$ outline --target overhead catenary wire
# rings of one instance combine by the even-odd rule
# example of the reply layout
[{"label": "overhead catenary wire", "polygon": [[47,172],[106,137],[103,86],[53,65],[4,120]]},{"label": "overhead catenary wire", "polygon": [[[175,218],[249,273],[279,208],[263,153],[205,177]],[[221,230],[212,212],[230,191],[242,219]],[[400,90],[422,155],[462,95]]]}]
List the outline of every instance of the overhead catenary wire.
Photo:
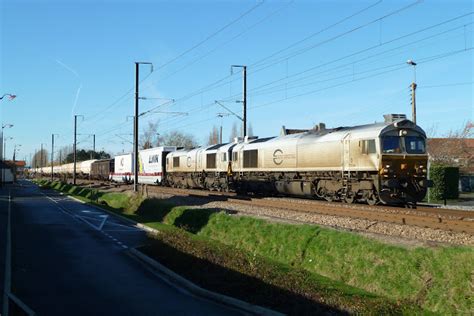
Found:
[{"label": "overhead catenary wire", "polygon": [[261,24],[267,20],[271,17],[280,12],[296,0],[292,0],[273,11],[258,21],[232,37],[228,40],[218,45],[204,54],[200,56],[186,64],[182,67],[168,74],[160,79],[161,82],[168,79],[185,69],[191,66],[210,55],[222,47],[228,44],[257,26]]},{"label": "overhead catenary wire", "polygon": [[[417,1],[409,5],[401,8],[385,15],[369,22],[364,26],[369,25],[387,17],[393,15],[409,8],[419,3],[421,1]],[[332,27],[341,23],[346,20],[355,16],[371,8],[380,2],[376,2],[376,3],[357,12],[327,27],[326,29]],[[200,89],[195,93],[190,96],[182,98],[187,99],[197,94],[203,93],[206,90]],[[363,27],[362,25],[356,28],[347,32],[353,32]],[[133,91],[133,88],[127,92],[128,93],[121,97],[127,96],[129,92]],[[108,108],[110,108],[118,102],[114,102],[116,103],[111,104]],[[227,76],[217,82],[224,80],[230,76]],[[258,70],[249,72],[251,77],[252,72],[260,71]],[[253,63],[253,65],[257,64],[262,61],[261,59],[259,62]],[[142,82],[147,78],[143,78],[141,82]],[[215,89],[221,86],[215,86]],[[323,30],[316,33],[321,33],[324,29]],[[211,86],[216,83],[212,83]],[[227,82],[223,85],[228,84]],[[322,43],[318,44],[321,45]],[[117,100],[118,101],[121,99]]]},{"label": "overhead catenary wire", "polygon": [[474,83],[473,81],[469,82],[453,83],[442,84],[432,85],[425,85],[417,86],[417,89],[437,88],[442,87],[447,87],[460,86],[469,85],[473,85]]},{"label": "overhead catenary wire", "polygon": [[[214,37],[239,21],[259,7],[264,4],[264,0],[259,1],[249,9],[244,12],[237,17],[220,28],[207,36],[202,40],[184,51],[178,55],[161,65],[157,67],[158,70],[163,68],[179,59],[200,46]],[[135,90],[133,86],[117,99],[105,108],[89,116],[91,122],[94,117],[96,121],[98,115],[111,109],[115,105],[117,104]],[[141,83],[148,79],[151,75],[151,73],[140,80],[140,84]]]},{"label": "overhead catenary wire", "polygon": [[382,3],[382,0],[380,0],[352,14],[341,19],[336,22],[325,27],[289,45],[284,48],[277,51],[268,56],[257,61],[249,65],[249,67],[253,67],[257,66],[266,60],[302,43],[324,32],[329,30],[334,27],[339,25],[365,12]]},{"label": "overhead catenary wire", "polygon": [[[427,31],[432,29],[455,21],[466,17],[473,14],[473,12],[468,12],[470,13],[460,15],[455,17],[433,25],[428,26],[392,39],[381,43],[358,51],[338,58],[332,60],[321,64],[316,65],[296,73],[284,77],[251,89],[250,91],[252,91],[271,84],[285,80],[292,77],[304,74],[323,67],[355,56],[366,52],[372,50],[379,48],[382,46],[387,45],[408,37]],[[460,26],[422,39],[416,40],[419,41],[424,40],[439,35],[458,29],[464,26]],[[357,61],[351,61],[349,64],[363,60],[375,56],[373,55]],[[248,75],[252,77],[253,73],[251,69]],[[400,48],[408,44],[403,45],[389,50]],[[469,25],[473,23],[471,22],[463,25]],[[375,54],[378,55],[384,53],[384,52]]]},{"label": "overhead catenary wire", "polygon": [[273,65],[281,62],[288,59],[293,58],[307,51],[323,45],[360,30],[373,24],[400,13],[413,7],[417,5],[423,1],[421,0],[417,0],[417,1],[390,12],[368,22],[366,22],[351,29],[343,32],[324,40],[308,46],[297,51],[278,58],[278,59],[270,61],[267,63],[265,63],[254,71],[255,72],[264,70]]},{"label": "overhead catenary wire", "polygon": [[[382,75],[391,72],[403,69],[406,69],[406,64],[397,68],[381,72],[370,76],[362,77],[352,80],[340,83],[326,87],[318,89],[305,92],[295,95],[273,101],[259,105],[251,107],[251,109],[259,108],[291,99],[299,97],[316,93],[322,91],[348,84],[355,82]],[[440,59],[457,54],[470,51],[474,48],[469,46],[469,48],[447,52],[445,53],[432,56],[421,59],[418,60],[418,64],[428,63],[429,62]]]},{"label": "overhead catenary wire", "polygon": [[[299,94],[272,101],[262,104],[250,107],[250,109],[258,108],[270,105],[306,95],[312,94],[334,88],[349,84],[363,80],[375,77],[388,73],[396,71],[403,69],[407,69],[405,63],[400,63],[398,64],[394,64],[358,73],[359,74],[371,72],[378,70],[383,70],[383,71],[370,75],[346,81],[325,87],[309,91],[304,92]],[[418,59],[418,64],[422,64],[464,52],[472,50],[472,47],[468,48],[462,49],[461,50],[451,51],[423,58]],[[103,133],[104,135],[111,132],[121,128],[124,126],[120,126]],[[192,123],[181,126],[173,126],[174,129],[178,128],[187,127],[192,125]],[[201,120],[198,122],[205,122],[211,120],[215,118],[210,118],[205,120]],[[340,79],[344,77],[344,75],[339,78],[333,78],[330,80]],[[352,74],[345,76],[346,77],[352,77]],[[210,103],[209,106],[215,105],[216,104]],[[182,120],[177,123],[182,122],[187,119]],[[388,70],[383,69],[393,68]]]},{"label": "overhead catenary wire", "polygon": [[[233,24],[239,19],[246,15],[255,9],[263,3],[263,2],[258,3],[253,7],[244,13],[235,20],[227,24],[221,29],[206,37],[208,39],[212,38],[224,29]],[[327,27],[319,32],[320,33],[337,25],[359,14],[368,10],[374,6],[380,4],[378,2],[357,12]],[[157,68],[160,69],[173,62],[179,58],[183,56],[188,52],[201,45],[205,40],[195,45],[181,54],[162,65]],[[380,20],[404,10],[411,7],[416,4],[417,4],[422,0],[417,0],[416,2],[390,13],[375,20],[376,21]],[[124,98],[131,92],[134,90],[131,88],[123,95],[104,110],[105,111],[110,109]],[[148,75],[139,82],[141,83],[147,79],[151,74]],[[356,29],[349,31],[352,32],[356,31]],[[376,23],[374,22],[369,22],[369,24]],[[312,37],[311,34],[308,39]]]},{"label": "overhead catenary wire", "polygon": [[[261,93],[263,88],[279,82],[285,81],[284,82],[276,86],[268,88],[266,89],[273,89],[277,87],[288,87],[288,84],[302,81],[315,76],[332,72],[333,70],[342,69],[346,68],[355,64],[361,65],[360,62],[368,60],[400,49],[409,46],[443,35],[460,29],[467,25],[473,24],[469,23],[464,25],[458,26],[420,39],[392,48],[364,57],[360,59],[354,60],[344,64],[312,74],[292,80],[288,81],[287,79],[303,74],[307,73],[308,69],[302,71],[294,74],[277,79],[268,83],[263,84],[250,90],[250,94],[253,95]],[[330,61],[311,68],[314,69],[321,68],[328,65],[333,63],[333,61]],[[336,59],[339,61],[346,58],[344,57]],[[370,63],[374,63],[372,59]]]},{"label": "overhead catenary wire", "polygon": [[234,24],[243,18],[262,5],[263,5],[264,1],[265,0],[261,0],[256,3],[256,4],[246,11],[238,16],[237,18],[226,24],[220,28],[216,31],[212,33],[202,40],[184,51],[178,55],[166,62],[159,66],[158,69],[161,69],[174,62],[190,52],[203,44],[220,33]]},{"label": "overhead catenary wire", "polygon": [[[225,80],[231,76],[227,76],[223,78],[218,80],[217,83],[215,82],[189,95],[187,95],[180,100],[178,98],[179,102],[181,102],[185,101],[187,99],[199,94],[201,94],[206,91],[205,88],[210,89],[215,89],[230,83],[234,80],[227,81],[229,80]],[[472,14],[472,12],[470,12],[466,14],[465,15],[448,20],[429,27],[424,29],[413,32],[397,38],[381,43],[383,44],[387,44],[400,39],[417,33],[438,26],[452,21]],[[368,51],[368,49],[363,49],[365,50],[361,51],[349,55],[353,56],[358,53],[360,53],[364,51]],[[381,45],[380,44],[375,47],[380,47]],[[348,58],[347,56],[344,58]],[[309,70],[304,70],[307,71]]]}]

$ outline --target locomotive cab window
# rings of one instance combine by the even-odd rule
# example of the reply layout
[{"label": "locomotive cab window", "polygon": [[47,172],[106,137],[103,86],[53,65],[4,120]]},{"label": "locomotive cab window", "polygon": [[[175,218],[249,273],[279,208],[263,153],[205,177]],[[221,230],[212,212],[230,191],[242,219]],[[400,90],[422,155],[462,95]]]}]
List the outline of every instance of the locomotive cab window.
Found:
[{"label": "locomotive cab window", "polygon": [[246,168],[257,168],[258,166],[258,150],[247,150],[243,152],[244,156],[243,157],[243,167]]},{"label": "locomotive cab window", "polygon": [[217,168],[216,167],[216,154],[214,153],[212,154],[207,154],[206,164],[206,168],[211,169]]},{"label": "locomotive cab window", "polygon": [[396,136],[386,136],[382,138],[382,143],[383,153],[401,153],[401,150],[400,137]]},{"label": "locomotive cab window", "polygon": [[179,157],[173,157],[173,167],[179,167],[179,159],[180,161]]},{"label": "locomotive cab window", "polygon": [[227,153],[222,153],[222,162],[226,162],[227,160]]},{"label": "locomotive cab window", "polygon": [[372,154],[376,153],[375,139],[374,141],[374,139],[370,140],[365,140],[359,141],[359,143],[360,149],[362,154]]},{"label": "locomotive cab window", "polygon": [[233,152],[232,155],[232,161],[236,162],[238,159],[238,152]]},{"label": "locomotive cab window", "polygon": [[410,154],[424,154],[425,152],[425,142],[423,138],[418,136],[406,136],[404,137],[405,141],[405,144],[406,152]]}]

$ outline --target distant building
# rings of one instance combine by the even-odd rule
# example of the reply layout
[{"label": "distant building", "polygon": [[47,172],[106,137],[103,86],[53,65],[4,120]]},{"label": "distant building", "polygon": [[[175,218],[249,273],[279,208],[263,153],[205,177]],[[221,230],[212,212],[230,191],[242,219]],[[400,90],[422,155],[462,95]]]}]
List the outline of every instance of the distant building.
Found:
[{"label": "distant building", "polygon": [[6,160],[5,163],[10,169],[13,175],[13,181],[16,181],[18,175],[23,175],[25,170],[26,162],[21,160],[14,160],[16,161],[10,160]]},{"label": "distant building", "polygon": [[2,161],[0,161],[0,182],[7,183],[12,183],[14,180],[14,174],[12,166]]},{"label": "distant building", "polygon": [[441,163],[449,165],[460,167],[460,187],[461,191],[466,192],[474,191],[474,138],[432,138],[427,140],[427,147],[431,163]]}]

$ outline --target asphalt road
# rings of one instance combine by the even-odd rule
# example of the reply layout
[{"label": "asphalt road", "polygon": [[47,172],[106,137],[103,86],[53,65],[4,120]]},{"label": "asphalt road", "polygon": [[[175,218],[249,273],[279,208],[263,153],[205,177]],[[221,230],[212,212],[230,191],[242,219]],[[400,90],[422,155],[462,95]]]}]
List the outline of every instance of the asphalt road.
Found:
[{"label": "asphalt road", "polygon": [[[139,245],[147,240],[144,232],[112,217],[108,217],[101,231],[97,230],[106,215],[94,208],[72,200],[53,191],[42,191],[29,182],[22,182],[22,187],[13,189],[14,201],[12,208],[12,292],[38,315],[224,315],[240,314],[239,312],[206,300],[192,296],[185,291],[169,285],[150,272],[138,262],[126,255],[127,248]],[[6,205],[0,190],[0,287],[3,287],[4,280]]]},{"label": "asphalt road", "polygon": [[2,187],[0,190],[0,291],[0,313],[2,313],[3,300],[4,286],[5,278],[4,280],[5,264],[6,240],[7,219],[8,213],[7,214],[8,208],[8,190]]}]

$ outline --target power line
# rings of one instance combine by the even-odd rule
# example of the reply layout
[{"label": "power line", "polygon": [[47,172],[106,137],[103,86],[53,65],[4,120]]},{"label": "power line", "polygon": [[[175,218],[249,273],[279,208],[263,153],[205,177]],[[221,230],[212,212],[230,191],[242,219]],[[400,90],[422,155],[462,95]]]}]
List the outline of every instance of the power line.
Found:
[{"label": "power line", "polygon": [[[235,23],[264,3],[263,1],[258,3],[254,6],[242,14],[236,19],[230,22],[220,29],[213,33],[208,36],[202,41],[193,46],[179,55],[170,60],[157,68],[160,69],[164,67],[173,62],[204,43],[205,42]],[[379,1],[374,4],[359,11],[333,24],[318,32],[312,34],[305,39],[298,42],[306,41],[316,35],[342,23],[347,20],[362,13],[379,4],[382,1]],[[130,88],[127,92],[114,102],[99,113],[106,112],[132,92],[134,88]],[[146,80],[150,75],[150,74],[140,81],[140,83]],[[94,121],[103,117],[103,116],[95,119],[88,121]],[[261,23],[265,18],[254,25]],[[98,116],[95,114],[90,117]]]},{"label": "power line", "polygon": [[161,81],[168,79],[183,70],[191,66],[197,62],[203,59],[216,51],[220,48],[228,44],[244,34],[258,25],[264,22],[268,19],[274,15],[278,13],[291,4],[296,0],[293,0],[283,5],[279,8],[273,11],[252,25],[248,27],[231,38],[215,47],[206,53],[202,55],[190,62],[184,65],[184,66],[160,79]]},{"label": "power line", "polygon": [[264,1],[262,0],[263,1],[259,2],[248,10],[243,13],[240,15],[235,19],[225,25],[216,31],[207,36],[206,38],[189,48],[177,56],[166,62],[157,68],[161,69],[177,60],[178,59],[190,52],[217,35],[249,14],[264,3]]},{"label": "power line", "polygon": [[296,51],[274,60],[275,61],[269,61],[269,63],[263,64],[264,65],[253,72],[255,72],[263,70],[275,64],[279,63],[284,60],[292,58],[305,52],[333,41],[347,35],[355,32],[366,27],[383,20],[389,17],[409,9],[418,4],[423,0],[418,0],[413,3],[398,9],[390,12],[382,16],[351,29],[322,41],[311,45]]},{"label": "power line", "polygon": [[[235,80],[225,81],[232,76],[226,76],[196,91],[185,96],[177,100],[181,102],[187,99],[200,94],[207,91],[215,89],[221,87],[230,83]],[[382,42],[382,46],[395,41],[415,34],[438,26],[442,25],[472,14],[472,12],[456,17],[447,21],[442,22],[431,26],[399,37],[383,43]],[[320,67],[355,55],[381,46],[380,44],[375,47],[371,47],[363,50],[338,59],[322,65],[318,65],[317,67]],[[362,60],[376,56],[387,52],[392,50],[387,50],[387,51],[380,53],[361,59]],[[177,118],[171,118],[172,121],[177,121]],[[158,106],[151,109],[154,109],[164,105],[160,105]],[[251,90],[255,90],[260,87],[258,87]],[[406,46],[406,44],[398,47]],[[123,124],[119,127],[119,128],[123,127]],[[309,71],[308,69],[303,72]],[[347,82],[349,83],[353,81]]]},{"label": "power line", "polygon": [[447,87],[458,86],[469,85],[473,85],[474,83],[474,82],[470,81],[472,82],[453,83],[446,84],[430,85],[420,86],[416,87],[419,89],[422,88],[430,88]]},{"label": "power line", "polygon": [[[158,69],[161,69],[177,60],[188,53],[200,46],[206,42],[234,24],[249,14],[263,4],[264,4],[264,0],[262,0],[248,10],[243,13],[233,20],[214,32],[209,35],[204,39],[186,50],[177,56],[173,58],[165,63],[159,66]],[[90,122],[99,119],[103,117],[97,117],[98,115],[107,111],[115,105],[121,101],[132,92],[134,91],[134,86],[125,93],[117,99],[104,109],[90,116],[91,118],[96,117],[96,119],[89,120]],[[150,73],[139,82],[141,83],[147,79],[151,74]]]},{"label": "power line", "polygon": [[[400,40],[417,34],[440,26],[463,18],[473,14],[473,11],[444,21],[403,35],[382,43],[377,45],[372,46],[358,51],[330,61],[325,63],[320,64],[296,73],[289,76],[278,79],[271,82],[252,89],[251,91],[255,90],[260,88],[286,79],[292,77],[306,73],[314,70],[337,62],[363,53]],[[354,62],[359,62],[366,59],[388,52],[392,50],[400,48],[407,45],[405,44],[388,50],[356,61]],[[459,28],[464,26],[460,26],[422,39],[417,41],[428,39],[437,36],[452,31]],[[345,65],[348,65],[354,63],[353,61]],[[409,43],[408,45],[416,42]],[[465,25],[473,24],[469,23]]]},{"label": "power line", "polygon": [[[368,60],[388,53],[414,44],[418,44],[423,41],[431,39],[454,31],[464,27],[464,25],[456,27],[422,38],[381,52],[367,56],[357,60],[353,61],[316,73],[312,74],[289,81],[285,81],[285,82],[281,84],[267,89],[267,90],[282,86],[287,87],[288,84],[298,82],[312,77],[330,72],[334,70],[347,68],[349,66],[360,63],[362,61]],[[250,90],[251,95],[259,94],[262,88],[301,74],[308,72],[308,69],[299,72],[273,81],[269,83],[264,84]],[[331,62],[324,63],[311,68],[312,69],[320,68],[329,64],[331,64],[335,61],[329,61]],[[347,57],[342,57],[335,60],[339,61]],[[466,25],[472,24],[471,22]],[[352,56],[353,54],[348,55]]]},{"label": "power line", "polygon": [[248,67],[254,67],[260,64],[264,61],[287,50],[304,42],[330,29],[358,15],[367,11],[376,6],[382,2],[382,0],[379,1],[352,14],[340,20],[335,23],[325,27],[322,29],[309,35],[302,39],[297,41],[294,43],[266,57],[255,62]]},{"label": "power line", "polygon": [[[341,86],[355,82],[371,78],[402,69],[406,69],[406,65],[393,69],[381,72],[370,76],[362,77],[352,80],[340,83],[326,87],[301,93],[296,95],[284,98],[266,103],[259,105],[251,107],[251,109],[262,107],[281,102],[290,99],[312,94],[322,91]],[[457,50],[444,53],[420,59],[418,59],[418,64],[428,63],[429,62],[440,59],[460,53],[469,51],[473,49],[473,47]]]}]

